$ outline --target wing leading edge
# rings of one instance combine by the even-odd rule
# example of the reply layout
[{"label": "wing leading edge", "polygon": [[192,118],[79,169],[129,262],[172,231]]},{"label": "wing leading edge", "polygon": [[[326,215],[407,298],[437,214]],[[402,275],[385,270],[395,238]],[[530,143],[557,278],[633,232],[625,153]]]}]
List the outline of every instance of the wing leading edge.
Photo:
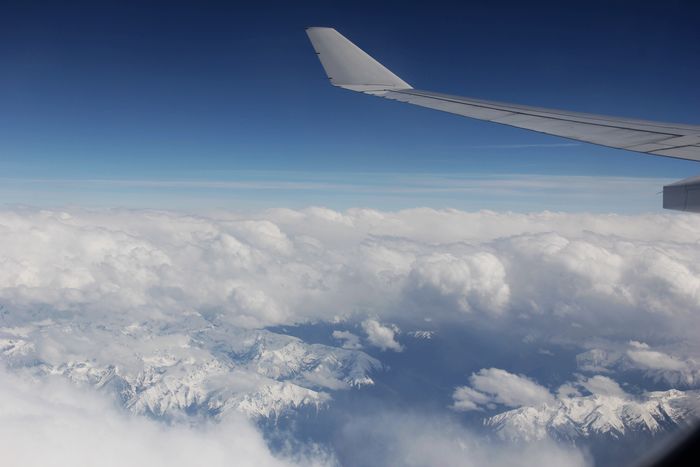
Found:
[{"label": "wing leading edge", "polygon": [[700,126],[694,125],[664,123],[605,116],[487,101],[443,94],[415,89],[371,57],[335,30],[331,28],[312,27],[307,29],[307,33],[332,85],[347,89],[472,118],[479,119],[589,143],[654,155],[700,161]]}]

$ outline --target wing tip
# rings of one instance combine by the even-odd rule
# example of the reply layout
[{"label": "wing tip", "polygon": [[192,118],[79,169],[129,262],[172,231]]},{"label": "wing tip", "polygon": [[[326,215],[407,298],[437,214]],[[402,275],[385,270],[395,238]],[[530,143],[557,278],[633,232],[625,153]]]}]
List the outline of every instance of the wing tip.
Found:
[{"label": "wing tip", "polygon": [[306,32],[317,55],[332,85],[359,92],[377,92],[401,89],[411,89],[411,86],[370,56],[333,28],[321,26],[311,26],[306,28]]}]

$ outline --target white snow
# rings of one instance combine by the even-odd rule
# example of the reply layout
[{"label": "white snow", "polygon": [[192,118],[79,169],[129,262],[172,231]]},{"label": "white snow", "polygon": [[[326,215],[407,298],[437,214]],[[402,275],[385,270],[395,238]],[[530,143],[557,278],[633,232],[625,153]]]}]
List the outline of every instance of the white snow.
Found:
[{"label": "white snow", "polygon": [[671,427],[688,423],[700,414],[700,391],[688,391],[670,390],[668,391],[648,392],[639,397],[596,394],[585,396],[562,397],[550,402],[534,406],[526,406],[504,412],[486,419],[483,423],[497,432],[500,438],[510,440],[529,441],[542,440],[551,437],[555,439],[571,439],[601,435],[609,435],[617,438],[633,431],[639,431],[654,435]]},{"label": "white snow", "polygon": [[[274,417],[302,407],[321,408],[330,400],[330,392],[374,384],[370,374],[382,367],[379,361],[360,351],[307,343],[297,338],[264,330],[249,330],[222,323],[212,324],[196,313],[180,319],[123,324],[117,314],[96,324],[80,320],[78,315],[46,325],[29,320],[22,323],[22,333],[15,332],[16,327],[0,327],[0,355],[8,367],[37,376],[60,375],[78,385],[89,386],[112,393],[123,406],[132,412],[170,419],[199,415],[220,418],[233,409],[250,417]],[[6,320],[22,319],[25,314],[9,314]]]}]

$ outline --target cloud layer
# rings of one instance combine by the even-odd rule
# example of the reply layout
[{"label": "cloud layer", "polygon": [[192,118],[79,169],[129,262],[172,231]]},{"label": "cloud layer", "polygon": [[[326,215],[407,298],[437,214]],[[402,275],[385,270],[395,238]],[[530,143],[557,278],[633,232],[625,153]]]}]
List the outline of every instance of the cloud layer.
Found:
[{"label": "cloud layer", "polygon": [[654,330],[652,334],[688,337],[691,329],[698,329],[700,300],[700,218],[680,215],[652,215],[630,216],[543,213],[525,214],[416,209],[391,213],[357,209],[341,212],[318,207],[298,211],[280,209],[242,216],[224,212],[210,218],[162,212],[117,210],[60,212],[20,209],[0,211],[0,302],[7,307],[36,309],[41,304],[66,312],[117,313],[157,318],[196,311],[218,316],[237,326],[251,327],[372,315],[382,322],[433,319],[471,319],[483,324],[532,327],[542,334],[557,333],[565,337],[590,334],[590,329],[637,338],[641,330]]},{"label": "cloud layer", "polygon": [[234,458],[236,465],[246,466],[285,467],[296,465],[334,465],[334,459],[320,451],[295,459],[286,459],[274,456],[253,424],[241,416],[231,416],[220,424],[196,427],[177,425],[166,426],[142,417],[128,417],[95,392],[82,390],[61,380],[28,380],[8,373],[0,369],[0,449],[4,462],[28,467],[59,466],[99,466],[172,467],[203,465],[210,467],[229,466]]},{"label": "cloud layer", "polygon": [[409,410],[400,413],[384,411],[374,416],[356,416],[343,429],[342,434],[347,451],[340,451],[340,462],[348,455],[353,465],[373,466],[397,465],[411,467],[440,465],[448,467],[495,466],[509,466],[580,467],[592,464],[582,451],[572,446],[562,446],[545,439],[529,444],[517,444],[489,441],[448,417],[416,413]]}]

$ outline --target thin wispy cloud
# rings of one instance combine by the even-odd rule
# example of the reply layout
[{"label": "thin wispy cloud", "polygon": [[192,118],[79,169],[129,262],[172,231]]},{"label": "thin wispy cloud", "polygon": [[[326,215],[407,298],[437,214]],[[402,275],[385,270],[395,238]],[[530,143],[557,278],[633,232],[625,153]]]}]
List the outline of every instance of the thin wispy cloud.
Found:
[{"label": "thin wispy cloud", "polygon": [[598,210],[609,206],[612,199],[620,211],[657,209],[660,205],[657,194],[660,187],[673,180],[661,178],[532,174],[459,174],[437,173],[314,173],[242,172],[228,179],[75,179],[5,178],[0,185],[0,194],[6,203],[65,205],[119,205],[131,207],[176,208],[184,202],[186,207],[218,206],[233,202],[240,206],[255,202],[259,206],[286,206],[323,205],[333,208],[344,208],[369,202],[373,205],[391,209],[418,206],[442,207],[449,206],[465,209],[502,208],[521,210]]},{"label": "thin wispy cloud", "polygon": [[477,145],[469,146],[470,148],[479,149],[515,149],[538,148],[556,148],[567,147],[580,146],[581,143],[572,143],[524,143],[502,144],[497,144]]}]

